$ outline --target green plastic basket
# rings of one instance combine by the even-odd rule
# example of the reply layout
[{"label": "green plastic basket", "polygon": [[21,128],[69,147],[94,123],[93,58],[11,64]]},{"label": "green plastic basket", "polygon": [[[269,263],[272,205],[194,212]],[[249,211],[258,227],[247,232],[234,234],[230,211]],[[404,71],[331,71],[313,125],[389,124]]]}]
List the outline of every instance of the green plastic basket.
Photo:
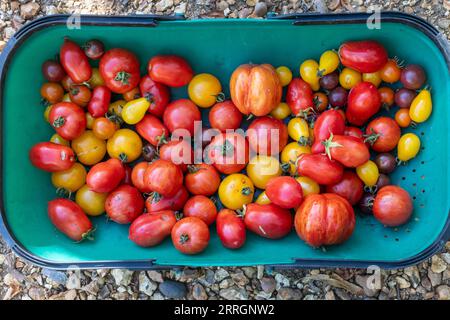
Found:
[{"label": "green plastic basket", "polygon": [[[381,29],[369,29],[366,25],[367,14],[327,15],[295,15],[258,20],[200,20],[184,21],[180,18],[147,16],[115,17],[81,16],[81,28],[74,28],[78,19],[71,17],[67,28],[68,16],[50,16],[32,22],[19,31],[8,43],[1,56],[1,90],[0,94],[2,133],[1,159],[2,171],[2,213],[0,226],[3,236],[17,254],[38,265],[59,269],[77,267],[84,268],[121,267],[145,269],[173,266],[236,266],[265,264],[301,267],[363,266],[399,267],[417,263],[441,249],[449,235],[449,132],[448,127],[450,92],[450,82],[448,62],[448,48],[436,30],[424,21],[412,16],[396,13],[382,13],[381,18]],[[433,94],[434,111],[430,119],[412,130],[421,137],[423,147],[418,157],[396,170],[392,177],[393,181],[409,191],[414,200],[415,209],[411,222],[397,229],[386,228],[370,217],[358,217],[354,235],[344,244],[323,250],[310,248],[300,240],[294,232],[282,240],[267,240],[249,233],[245,247],[234,251],[224,248],[213,230],[210,244],[203,253],[193,256],[184,255],[175,250],[169,238],[155,248],[140,248],[128,239],[128,227],[106,221],[104,216],[92,219],[97,227],[96,240],[76,244],[55,229],[47,217],[47,202],[55,197],[55,191],[50,181],[50,175],[33,167],[28,158],[28,151],[33,144],[50,139],[52,128],[43,121],[43,108],[40,104],[39,87],[44,80],[40,72],[41,62],[56,55],[65,35],[79,43],[94,38],[100,38],[108,48],[119,46],[134,51],[142,63],[142,73],[148,59],[157,54],[177,54],[186,58],[197,72],[209,72],[219,77],[227,94],[229,76],[238,65],[250,62],[289,66],[297,77],[299,63],[308,58],[318,58],[325,49],[338,48],[339,44],[347,40],[374,39],[384,43],[391,57],[395,55],[409,63],[419,63],[426,69]],[[186,87],[172,91],[176,98],[187,97]]]}]

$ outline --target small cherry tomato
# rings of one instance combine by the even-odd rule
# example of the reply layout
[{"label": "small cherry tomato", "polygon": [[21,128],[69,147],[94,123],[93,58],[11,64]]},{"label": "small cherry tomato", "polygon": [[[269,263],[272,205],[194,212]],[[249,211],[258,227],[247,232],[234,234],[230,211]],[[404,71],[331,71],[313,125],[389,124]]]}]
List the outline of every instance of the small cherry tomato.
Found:
[{"label": "small cherry tomato", "polygon": [[378,88],[382,81],[381,76],[379,71],[375,71],[377,72],[369,73],[363,73],[362,76],[362,81],[369,82],[376,86]]},{"label": "small cherry tomato", "polygon": [[169,210],[178,211],[183,209],[184,205],[187,201],[190,196],[185,187],[182,186],[174,195],[168,197],[166,196],[162,196],[157,193],[153,192],[147,197],[145,205],[148,213],[157,212],[163,210]]},{"label": "small cherry tomato", "polygon": [[85,165],[92,165],[96,164],[101,161],[104,157],[106,153],[106,145],[105,141],[95,136],[92,130],[86,130],[81,136],[77,138],[72,141],[72,148],[76,154],[78,161]]},{"label": "small cherry tomato", "polygon": [[411,217],[413,209],[413,204],[410,196],[407,191],[397,186],[393,186],[386,186],[380,189],[377,194],[373,203],[373,211],[374,217],[386,226],[395,227],[406,223]]},{"label": "small cherry tomato", "polygon": [[141,136],[146,140],[152,145],[156,147],[166,142],[169,135],[169,131],[166,126],[162,123],[160,119],[153,115],[149,114],[146,114],[141,121],[136,124],[136,130],[139,134]]},{"label": "small cherry tomato", "polygon": [[224,133],[227,129],[237,129],[240,127],[242,120],[242,115],[240,111],[236,107],[231,100],[226,100],[226,101],[215,104],[211,109],[209,113],[209,120],[211,127],[219,130]]},{"label": "small cherry tomato", "polygon": [[50,142],[43,142],[35,144],[30,150],[29,153],[29,157],[32,164],[36,167],[42,170],[50,172],[56,172],[66,170],[72,167],[75,162],[75,155],[72,149],[66,146]]},{"label": "small cherry tomato", "polygon": [[86,129],[90,129],[90,130],[92,129],[95,118],[93,117],[92,116],[89,112],[86,112]]},{"label": "small cherry tomato", "polygon": [[347,90],[339,86],[337,86],[337,87],[331,90],[328,95],[329,103],[332,107],[342,108],[342,107],[346,106],[347,102],[348,94]]},{"label": "small cherry tomato", "polygon": [[61,102],[53,105],[49,113],[49,121],[54,128],[57,133],[62,137],[67,140],[72,140],[82,135],[85,130],[86,126],[86,119],[85,114],[82,108],[73,103],[69,102]]},{"label": "small cherry tomato", "polygon": [[145,75],[141,80],[139,86],[142,97],[145,97],[150,102],[150,106],[148,112],[160,118],[163,116],[164,111],[166,107],[170,101],[170,92],[168,87],[161,83],[156,82],[151,79],[149,75]]},{"label": "small cherry tomato", "polygon": [[171,234],[172,241],[176,249],[185,254],[197,254],[205,250],[208,245],[210,237],[210,233],[207,225],[201,219],[194,217],[188,217],[180,220],[176,223],[172,229]]},{"label": "small cherry tomato", "polygon": [[119,129],[119,125],[115,122],[105,117],[99,117],[94,120],[92,127],[92,131],[97,138],[104,140],[106,140],[112,137],[116,131],[117,130]]},{"label": "small cherry tomato", "polygon": [[104,81],[102,77],[98,68],[92,68],[92,75],[88,82],[89,86],[94,89],[98,86],[100,86],[104,85]]},{"label": "small cherry tomato", "polygon": [[369,160],[367,162],[361,165],[356,168],[356,172],[359,178],[363,181],[366,186],[371,187],[375,186],[378,180],[379,175],[379,171],[377,166],[373,161]]},{"label": "small cherry tomato", "polygon": [[49,141],[53,143],[59,144],[62,145],[69,147],[70,147],[70,142],[67,140],[61,137],[59,134],[55,133],[56,134],[53,134]]},{"label": "small cherry tomato", "polygon": [[60,49],[59,59],[64,69],[67,74],[76,84],[80,84],[88,81],[91,77],[92,73],[92,69],[89,63],[88,57],[87,57],[82,49],[74,42],[66,38],[63,44]]},{"label": "small cherry tomato", "polygon": [[381,80],[387,83],[392,83],[396,82],[400,80],[401,74],[402,72],[395,59],[389,59],[386,64],[382,67],[380,71]]},{"label": "small cherry tomato", "polygon": [[254,187],[252,182],[250,178],[245,175],[241,174],[231,174],[221,181],[218,191],[219,198],[222,204],[226,207],[233,210],[241,209],[245,205],[251,203],[253,198],[254,192]]},{"label": "small cherry tomato", "polygon": [[282,173],[281,166],[279,162],[276,158],[269,156],[261,155],[257,155],[249,161],[246,170],[248,176],[256,187],[260,189],[265,189],[268,182],[273,178],[280,176]]},{"label": "small cherry tomato", "polygon": [[379,169],[379,172],[384,174],[388,174],[393,172],[397,166],[395,157],[392,154],[388,153],[381,153],[376,156],[375,161],[376,164]]},{"label": "small cherry tomato", "polygon": [[63,189],[69,192],[75,192],[85,184],[86,176],[86,169],[79,163],[74,163],[71,168],[63,171],[53,172],[51,178],[52,183],[55,187],[59,189]]},{"label": "small cherry tomato", "polygon": [[157,150],[154,146],[149,143],[146,143],[143,147],[142,152],[142,156],[144,160],[150,162],[157,158],[158,158]]},{"label": "small cherry tomato", "polygon": [[297,161],[297,168],[298,174],[302,176],[306,176],[312,179],[318,183],[322,185],[334,184],[339,182],[342,178],[343,173],[343,169],[342,165],[337,162],[329,159],[327,155],[323,154],[303,154]]},{"label": "small cherry tomato", "polygon": [[150,106],[150,102],[144,97],[129,101],[124,105],[122,109],[121,116],[124,122],[132,125],[136,124],[142,120],[146,114],[146,113]]},{"label": "small cherry tomato", "polygon": [[379,177],[376,184],[376,190],[379,190],[383,187],[389,185],[391,185],[391,181],[389,177],[389,176],[380,173]]},{"label": "small cherry tomato", "polygon": [[339,82],[340,84],[343,88],[348,90],[354,87],[362,81],[362,77],[360,73],[358,71],[348,68],[344,68],[341,72],[339,76]]},{"label": "small cherry tomato", "polygon": [[205,148],[205,159],[208,159],[208,163],[213,165],[220,172],[226,174],[236,173],[244,169],[249,159],[249,145],[246,137],[238,133],[234,132],[232,133],[222,133],[214,137],[211,143]]},{"label": "small cherry tomato", "polygon": [[405,162],[410,160],[416,157],[416,156],[420,150],[421,144],[420,140],[418,136],[412,133],[407,133],[403,135],[402,135],[398,142],[397,149],[397,156],[400,161]]},{"label": "small cherry tomato", "polygon": [[49,122],[49,114],[51,110],[52,106],[53,105],[48,105],[45,109],[43,114],[44,118],[47,121],[45,122]]},{"label": "small cherry tomato", "polygon": [[62,101],[64,94],[64,90],[62,86],[58,83],[51,82],[47,82],[42,85],[40,91],[41,97],[51,104],[54,104]]},{"label": "small cherry tomato", "polygon": [[270,204],[271,202],[269,198],[267,196],[264,190],[263,192],[261,192],[255,201],[255,203],[263,205],[264,204]]},{"label": "small cherry tomato", "polygon": [[368,148],[365,143],[358,138],[350,136],[342,135],[335,135],[331,134],[329,139],[325,140],[323,143],[325,147],[325,151],[329,158],[337,161],[346,167],[350,168],[354,168],[359,166],[367,162],[370,158],[370,153]]},{"label": "small cherry tomato", "polygon": [[101,75],[104,80],[106,86],[114,93],[122,94],[129,91],[139,85],[140,77],[140,67],[138,58],[131,52],[127,50],[119,48],[114,48],[107,51],[101,58],[99,64],[99,70]]},{"label": "small cherry tomato", "polygon": [[320,113],[321,112],[325,111],[328,106],[328,98],[326,94],[322,92],[315,92],[313,96],[314,107],[316,111]]},{"label": "small cherry tomato", "polygon": [[400,80],[403,85],[406,89],[417,90],[421,88],[425,82],[426,80],[426,75],[424,70],[421,66],[417,65],[408,65],[401,71],[401,75]]},{"label": "small cherry tomato", "polygon": [[93,227],[91,222],[81,208],[81,207],[71,200],[59,198],[48,202],[48,216],[57,229],[73,240],[79,242],[85,239],[89,239],[92,240]]},{"label": "small cherry tomato", "polygon": [[109,106],[111,98],[111,91],[107,87],[103,85],[99,85],[94,88],[92,93],[92,97],[89,102],[88,107],[89,112],[94,118],[104,116],[108,111]]},{"label": "small cherry tomato", "polygon": [[91,39],[84,44],[83,48],[85,53],[88,58],[95,60],[100,59],[101,57],[104,53],[104,43],[99,40],[95,39]]},{"label": "small cherry tomato", "polygon": [[108,110],[108,112],[112,114],[112,115],[119,116],[121,119],[121,115],[123,107],[126,103],[126,101],[124,100],[117,100],[109,105]]},{"label": "small cherry tomato", "polygon": [[378,42],[371,40],[365,40],[363,41],[348,41],[341,45],[339,49],[339,56],[342,64],[347,67],[352,68],[360,72],[367,73],[378,71],[385,65],[388,60],[388,56],[385,48]]},{"label": "small cherry tomato", "polygon": [[164,112],[163,117],[163,122],[170,132],[173,132],[178,129],[187,130],[191,136],[195,136],[194,135],[195,122],[201,121],[201,114],[197,106],[191,101],[187,99],[180,99],[171,102],[167,107]]},{"label": "small cherry tomato", "polygon": [[311,87],[313,91],[317,91],[320,87],[319,82],[319,76],[320,74],[319,69],[319,65],[315,60],[309,59],[303,62],[300,66],[300,75],[302,79],[308,83]]},{"label": "small cherry tomato", "polygon": [[320,192],[320,187],[318,183],[312,179],[308,177],[304,176],[296,177],[296,181],[301,184],[303,195],[305,197],[311,194],[319,194]]},{"label": "small cherry tomato", "polygon": [[287,103],[281,102],[280,102],[275,109],[272,110],[270,114],[273,118],[277,119],[282,120],[288,117],[291,113],[291,111]]},{"label": "small cherry tomato", "polygon": [[190,99],[198,106],[202,108],[208,108],[215,104],[222,90],[222,87],[219,80],[214,76],[210,74],[206,73],[202,73],[194,76],[189,83],[188,88],[188,94]]},{"label": "small cherry tomato", "polygon": [[188,166],[188,172],[185,177],[185,185],[189,192],[195,195],[201,195],[210,196],[214,194],[218,189],[221,181],[220,176],[214,166],[208,164],[202,163]]},{"label": "small cherry tomato", "polygon": [[410,108],[412,102],[417,95],[416,91],[404,88],[399,88],[395,93],[394,100],[396,105],[400,108]]},{"label": "small cherry tomato", "polygon": [[174,211],[170,210],[166,210],[158,212],[143,214],[135,219],[130,226],[129,231],[129,239],[141,247],[151,247],[157,245],[170,235],[173,227],[177,222]]},{"label": "small cherry tomato", "polygon": [[147,69],[149,76],[155,81],[166,85],[170,87],[181,87],[186,85],[190,82],[193,77],[193,71],[191,67],[186,60],[178,56],[170,55],[161,55],[159,56],[155,56],[148,61]]},{"label": "small cherry tomato", "polygon": [[118,187],[111,192],[108,196],[105,203],[105,209],[106,213],[111,220],[117,223],[122,224],[127,224],[133,222],[137,217],[143,213],[144,207],[144,200],[140,192],[135,187],[125,184]]},{"label": "small cherry tomato", "polygon": [[391,88],[387,87],[380,87],[378,90],[378,91],[380,95],[382,106],[385,109],[389,110],[390,107],[394,104],[395,94],[393,90]]},{"label": "small cherry tomato", "polygon": [[91,216],[98,216],[105,212],[105,203],[108,193],[100,193],[90,190],[88,186],[84,185],[76,192],[75,199],[76,203],[82,208],[85,213]]},{"label": "small cherry tomato", "polygon": [[83,85],[76,85],[72,86],[69,92],[70,101],[76,104],[81,107],[86,107],[91,99],[92,94],[90,90],[87,86]]},{"label": "small cherry tomato", "polygon": [[411,119],[409,113],[409,109],[404,108],[400,108],[396,113],[395,116],[395,120],[400,127],[404,128],[408,127],[411,123]]},{"label": "small cherry tomato", "polygon": [[364,184],[359,178],[357,174],[352,171],[346,170],[343,175],[342,180],[336,184],[332,185],[328,185],[326,188],[326,193],[333,193],[338,195],[346,199],[352,206],[357,204],[363,196],[364,190]]},{"label": "small cherry tomato", "polygon": [[326,150],[323,142],[329,138],[331,134],[340,135],[344,134],[345,128],[345,119],[339,111],[334,109],[330,109],[322,113],[317,119],[314,124],[314,143],[311,149],[313,153],[322,153]]},{"label": "small cherry tomato", "polygon": [[133,131],[129,129],[118,129],[113,135],[107,142],[107,152],[111,158],[115,158],[127,163],[131,162],[135,160],[141,155],[142,151],[142,141],[138,134]]},{"label": "small cherry tomato", "polygon": [[180,188],[183,184],[183,174],[180,168],[171,162],[165,160],[159,159],[149,164],[149,165],[144,173],[144,185],[146,189],[152,191],[164,196],[171,196],[175,194]]},{"label": "small cherry tomato", "polygon": [[370,215],[372,214],[373,203],[375,198],[374,194],[369,192],[365,192],[367,193],[364,193],[358,204],[358,206],[360,210],[363,214]]},{"label": "small cherry tomato", "polygon": [[263,116],[257,118],[251,122],[246,132],[248,139],[250,148],[259,154],[266,155],[274,155],[280,153],[282,149],[286,146],[288,138],[288,130],[282,121],[268,116]]},{"label": "small cherry tomato", "polygon": [[289,210],[281,208],[277,205],[271,204],[262,205],[254,203],[246,205],[244,212],[244,223],[249,230],[265,238],[272,239],[278,239],[284,237],[292,230],[293,220],[292,216]]},{"label": "small cherry tomato", "polygon": [[364,135],[361,129],[357,127],[351,126],[346,126],[344,133],[344,135],[349,136],[351,136],[357,138],[362,142],[365,140]]},{"label": "small cherry tomato", "polygon": [[61,82],[65,75],[66,75],[64,70],[60,63],[56,61],[52,60],[46,60],[42,65],[41,70],[44,77],[47,81],[54,82]]},{"label": "small cherry tomato", "polygon": [[192,164],[194,160],[194,156],[190,142],[183,140],[172,140],[161,146],[159,150],[159,158],[165,160],[170,161],[175,164],[181,169],[183,173],[187,171],[187,166]]},{"label": "small cherry tomato", "polygon": [[314,109],[313,95],[313,91],[311,87],[307,82],[300,78],[294,78],[289,85],[286,95],[286,102],[290,108],[293,115],[296,116],[301,115],[301,113],[310,110]]},{"label": "small cherry tomato", "polygon": [[381,98],[379,93],[377,89],[373,84],[366,82],[362,82],[351,90],[348,96],[348,103],[346,111],[346,117],[349,122],[354,125],[360,126],[364,124],[368,119],[374,115],[380,110],[381,104]]},{"label": "small cherry tomato", "polygon": [[231,249],[237,249],[243,246],[245,242],[246,238],[246,231],[245,224],[242,218],[237,215],[235,211],[228,209],[221,209],[217,216],[216,227],[217,233],[224,247]]},{"label": "small cherry tomato", "polygon": [[293,76],[291,71],[288,67],[284,66],[281,66],[276,69],[276,73],[277,73],[280,79],[281,85],[284,87],[288,85],[291,81]]},{"label": "small cherry tomato", "polygon": [[69,92],[72,86],[76,85],[74,81],[67,75],[66,75],[61,82],[61,83],[63,87],[66,92]]},{"label": "small cherry tomato", "polygon": [[189,199],[185,204],[183,210],[183,215],[186,217],[195,217],[199,218],[204,221],[208,226],[215,222],[217,215],[217,209],[213,201],[209,198],[205,196],[201,195],[196,195]]},{"label": "small cherry tomato", "polygon": [[428,119],[432,112],[432,101],[430,91],[426,89],[422,89],[419,93],[414,99],[411,103],[409,110],[409,114],[412,121],[416,123],[420,123],[424,122]]},{"label": "small cherry tomato", "polygon": [[123,179],[125,175],[125,170],[123,164],[119,160],[115,159],[110,159],[103,162],[98,163],[91,168],[88,173],[86,177],[86,183],[90,189],[90,190],[101,193],[110,192],[116,188],[120,183]]},{"label": "small cherry tomato", "polygon": [[149,163],[144,161],[145,162],[140,162],[136,164],[133,168],[131,173],[131,177],[132,185],[133,185],[140,191],[144,193],[148,193],[151,192],[144,183],[144,178],[145,172],[149,165]]},{"label": "small cherry tomato", "polygon": [[392,118],[386,117],[379,117],[374,119],[370,122],[366,128],[366,137],[365,141],[369,143],[374,151],[379,152],[389,152],[395,148],[400,138],[401,132],[400,128],[397,124]]},{"label": "small cherry tomato", "polygon": [[335,71],[334,71],[329,74],[325,75],[322,77],[321,77],[319,81],[320,87],[326,90],[332,90],[338,86],[339,84],[339,74],[337,70]]},{"label": "small cherry tomato", "polygon": [[288,164],[289,164],[289,171],[291,175],[293,175],[297,173],[297,166],[296,168],[297,161],[302,154],[310,154],[312,149],[308,146],[303,146],[301,145],[297,142],[292,142],[288,144],[287,144],[285,148],[282,150],[281,155],[281,161],[283,165]]},{"label": "small cherry tomato", "polygon": [[327,75],[333,72],[338,68],[339,64],[340,63],[338,54],[334,51],[332,50],[328,50],[324,52],[323,52],[320,58],[319,63],[319,68],[318,73],[319,77],[321,77],[325,75]]},{"label": "small cherry tomato", "polygon": [[268,181],[265,192],[270,201],[275,204],[282,208],[289,209],[296,208],[300,205],[303,200],[303,194],[301,185],[293,178],[288,176],[283,176],[281,177],[275,177]]}]

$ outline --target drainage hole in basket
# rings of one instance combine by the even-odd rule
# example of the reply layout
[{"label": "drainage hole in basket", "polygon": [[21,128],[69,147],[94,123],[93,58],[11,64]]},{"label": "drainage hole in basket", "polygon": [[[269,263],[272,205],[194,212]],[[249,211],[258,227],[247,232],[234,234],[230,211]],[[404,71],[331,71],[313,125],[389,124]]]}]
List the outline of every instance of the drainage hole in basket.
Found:
[{"label": "drainage hole in basket", "polygon": [[412,199],[415,200],[417,199],[416,196],[413,196]]},{"label": "drainage hole in basket", "polygon": [[415,187],[418,185],[415,183],[413,183],[412,186]]},{"label": "drainage hole in basket", "polygon": [[416,169],[412,169],[412,172],[415,173],[416,171]]},{"label": "drainage hole in basket", "polygon": [[425,193],[425,189],[422,189],[421,192],[424,193]]},{"label": "drainage hole in basket", "polygon": [[397,238],[395,238],[395,241],[398,242],[400,240]]},{"label": "drainage hole in basket", "polygon": [[406,177],[403,177],[400,179],[405,180],[406,180]]},{"label": "drainage hole in basket", "polygon": [[422,175],[421,178],[423,181],[425,179],[425,175]]},{"label": "drainage hole in basket", "polygon": [[424,136],[424,132],[421,132],[420,135],[423,136]]},{"label": "drainage hole in basket", "polygon": [[426,206],[424,204],[420,204],[419,206],[420,208],[424,208]]},{"label": "drainage hole in basket", "polygon": [[424,165],[426,163],[423,161],[421,161],[421,164]]}]

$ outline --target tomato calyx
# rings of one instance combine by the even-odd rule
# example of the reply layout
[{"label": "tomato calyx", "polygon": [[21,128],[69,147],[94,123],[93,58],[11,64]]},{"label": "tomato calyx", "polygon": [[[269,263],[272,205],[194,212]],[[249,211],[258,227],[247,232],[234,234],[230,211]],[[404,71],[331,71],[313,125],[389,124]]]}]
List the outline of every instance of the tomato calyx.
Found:
[{"label": "tomato calyx", "polygon": [[330,133],[330,137],[326,140],[322,141],[322,145],[323,144],[325,148],[325,152],[329,159],[332,160],[331,153],[331,148],[343,147],[342,145],[338,143],[333,141],[334,136],[333,133]]},{"label": "tomato calyx", "polygon": [[183,212],[177,211],[175,213],[175,217],[177,221],[181,220],[184,216]]},{"label": "tomato calyx", "polygon": [[157,152],[158,152],[160,147],[163,145],[168,143],[167,137],[166,136],[164,131],[163,134],[159,136],[156,137],[157,143]]},{"label": "tomato calyx", "polygon": [[229,156],[233,156],[234,152],[234,147],[232,143],[231,143],[227,140],[226,139],[222,145],[215,146],[214,148],[220,152],[220,155],[228,157]]},{"label": "tomato calyx", "polygon": [[[151,103],[149,104],[153,104],[155,103],[154,96],[152,93],[148,92],[146,92],[147,93],[144,93],[143,97],[149,102]],[[136,97],[139,98],[139,97],[140,96]]]},{"label": "tomato calyx", "polygon": [[242,195],[247,196],[252,194],[253,192],[250,187],[244,187],[243,189],[242,187],[241,193]]},{"label": "tomato calyx", "polygon": [[[290,166],[291,164],[286,162],[285,163],[281,163],[280,167],[283,173],[285,173],[289,172],[290,168]],[[291,163],[294,164],[296,163]]]},{"label": "tomato calyx", "polygon": [[[366,186],[368,185],[364,186],[364,191],[368,193],[374,194],[378,191],[378,187],[376,185],[372,186]],[[373,205],[373,200],[372,203]]]},{"label": "tomato calyx", "polygon": [[226,99],[226,97],[224,93],[222,92],[221,92],[215,96],[216,98],[216,102],[224,102]]},{"label": "tomato calyx", "polygon": [[54,128],[58,128],[62,127],[65,123],[66,120],[65,119],[63,116],[61,116],[57,117],[53,122],[52,125]]},{"label": "tomato calyx", "polygon": [[148,193],[144,193],[144,197],[147,196],[147,198],[151,198],[151,200],[150,200],[152,204],[156,203],[160,201],[162,197],[159,193],[155,192],[152,192]]},{"label": "tomato calyx", "polygon": [[124,71],[119,71],[114,78],[114,80],[120,82],[125,85],[128,85],[129,83],[129,78],[131,77],[130,73],[128,73]]},{"label": "tomato calyx", "polygon": [[120,116],[113,112],[108,112],[106,113],[105,114],[105,118],[106,118],[111,121],[118,125],[122,125],[123,124],[123,120]]},{"label": "tomato calyx", "polygon": [[182,234],[181,236],[180,234],[180,238],[179,241],[181,245],[182,243],[182,245],[189,241],[189,236],[186,234]]},{"label": "tomato calyx", "polygon": [[301,146],[310,146],[312,143],[311,139],[308,137],[301,136],[299,140],[296,142]]},{"label": "tomato calyx", "polygon": [[187,165],[188,172],[192,174],[197,173],[199,170],[206,169],[196,165]]},{"label": "tomato calyx", "polygon": [[57,187],[56,192],[57,196],[60,197],[64,198],[71,199],[72,195],[72,192],[62,187],[58,188]]},{"label": "tomato calyx", "polygon": [[127,162],[128,158],[127,154],[126,154],[122,152],[123,153],[120,153],[118,157],[119,157],[119,160],[123,163]]},{"label": "tomato calyx", "polygon": [[82,234],[81,239],[82,240],[75,242],[77,243],[81,242],[86,239],[90,241],[92,241],[94,240],[94,236],[93,235],[96,229],[95,227]]},{"label": "tomato calyx", "polygon": [[363,135],[364,139],[364,143],[369,143],[372,147],[374,144],[378,139],[381,135],[382,134],[377,133],[376,134],[372,128],[371,130],[371,132],[372,133]]}]

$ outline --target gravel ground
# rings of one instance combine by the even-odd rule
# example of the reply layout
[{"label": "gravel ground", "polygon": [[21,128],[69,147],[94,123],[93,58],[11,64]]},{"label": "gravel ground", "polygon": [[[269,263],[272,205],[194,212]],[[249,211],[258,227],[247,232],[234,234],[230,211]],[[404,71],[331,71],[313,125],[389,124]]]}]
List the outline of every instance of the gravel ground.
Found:
[{"label": "gravel ground", "polygon": [[[28,264],[12,254],[0,238],[0,299],[83,299],[158,299],[181,298],[201,300],[206,299],[344,299],[433,299],[450,300],[450,241],[442,253],[416,266],[404,269],[377,272],[351,269],[276,270],[262,267],[230,268],[206,268],[137,272],[122,269],[63,272],[42,269]],[[6,42],[24,23],[43,15],[62,13],[116,14],[139,13],[150,13],[169,14],[175,12],[184,14],[189,18],[209,17],[250,18],[262,17],[269,11],[280,13],[303,12],[352,12],[365,11],[371,4],[380,6],[385,10],[396,10],[420,15],[450,37],[450,0],[431,0],[427,1],[407,0],[370,1],[356,0],[301,1],[295,0],[286,1],[270,0],[261,3],[256,0],[230,0],[212,1],[208,0],[186,1],[175,0],[145,1],[136,0],[62,1],[47,0],[39,1],[20,0],[16,1],[2,1],[0,5],[0,51]]]}]

